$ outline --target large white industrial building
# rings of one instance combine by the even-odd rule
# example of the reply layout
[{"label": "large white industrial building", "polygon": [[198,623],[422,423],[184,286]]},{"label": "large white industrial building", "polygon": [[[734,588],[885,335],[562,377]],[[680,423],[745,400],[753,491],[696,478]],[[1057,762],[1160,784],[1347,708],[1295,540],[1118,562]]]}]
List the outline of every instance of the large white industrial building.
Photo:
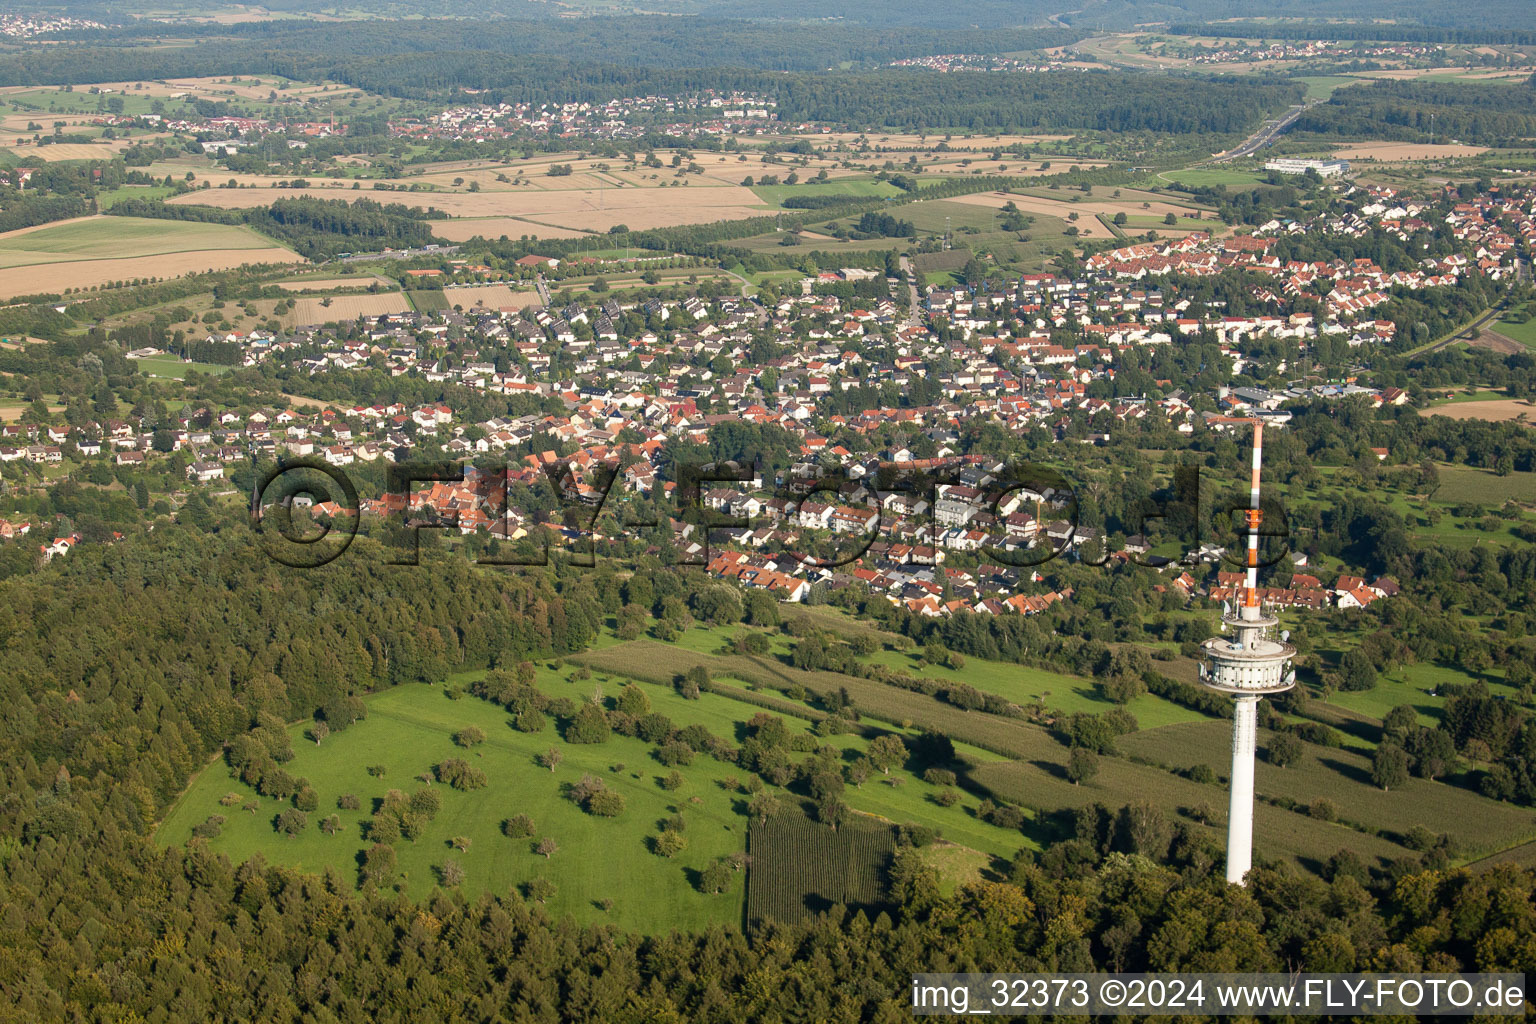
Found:
[{"label": "large white industrial building", "polygon": [[1348,161],[1337,159],[1328,160],[1285,158],[1278,158],[1265,163],[1265,169],[1287,174],[1303,174],[1310,170],[1315,171],[1322,177],[1342,176],[1350,169]]}]

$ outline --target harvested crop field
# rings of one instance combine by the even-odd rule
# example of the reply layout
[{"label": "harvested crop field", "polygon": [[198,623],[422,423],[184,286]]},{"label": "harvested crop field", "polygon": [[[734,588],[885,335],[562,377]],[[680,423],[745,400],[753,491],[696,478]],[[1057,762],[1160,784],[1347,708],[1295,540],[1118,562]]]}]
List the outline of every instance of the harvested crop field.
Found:
[{"label": "harvested crop field", "polygon": [[[516,234],[535,233],[540,225],[574,231],[587,230],[603,232],[620,223],[637,230],[763,215],[762,201],[747,187],[722,185],[667,188],[619,188],[555,191],[525,191],[441,193],[406,195],[357,191],[337,192],[326,189],[285,189],[265,188],[211,189],[177,198],[171,202],[239,209],[267,205],[277,199],[305,194],[324,199],[363,198],[436,207],[454,217],[476,218],[499,217],[521,218],[533,222]],[[441,234],[441,225],[434,224],[434,232]]]},{"label": "harvested crop field", "polygon": [[1430,144],[1399,142],[1375,142],[1346,146],[1332,151],[1335,157],[1348,160],[1373,160],[1385,162],[1448,159],[1476,156],[1489,151],[1487,147],[1459,144]]},{"label": "harvested crop field", "polygon": [[444,289],[444,295],[450,307],[463,307],[466,311],[478,307],[494,310],[508,309],[520,310],[532,305],[541,305],[540,295],[534,290],[515,291],[505,284],[492,284]]},{"label": "harvested crop field", "polygon": [[374,294],[337,296],[326,299],[312,297],[296,299],[292,313],[287,318],[290,326],[300,326],[355,319],[361,317],[375,317],[387,314],[409,312],[411,308],[406,296],[399,292]]},{"label": "harvested crop field", "polygon": [[4,147],[29,160],[57,161],[78,160],[108,160],[121,153],[130,143],[126,139],[102,143],[63,143],[48,145],[18,145],[7,141]]},{"label": "harvested crop field", "polygon": [[536,223],[530,220],[507,217],[465,218],[430,222],[432,233],[437,237],[449,242],[463,242],[478,236],[491,240],[496,240],[504,236],[510,239],[517,239],[525,235],[543,238],[559,238],[582,237],[590,232]]},{"label": "harvested crop field", "polygon": [[1456,403],[1419,410],[1422,416],[1446,416],[1459,420],[1476,419],[1497,422],[1517,420],[1523,417],[1536,423],[1536,406],[1527,400],[1511,399],[1496,399]]},{"label": "harvested crop field", "polygon": [[31,294],[60,292],[67,287],[81,288],[140,278],[169,278],[249,264],[278,264],[303,262],[295,253],[244,227],[94,215],[0,234],[0,298]]}]

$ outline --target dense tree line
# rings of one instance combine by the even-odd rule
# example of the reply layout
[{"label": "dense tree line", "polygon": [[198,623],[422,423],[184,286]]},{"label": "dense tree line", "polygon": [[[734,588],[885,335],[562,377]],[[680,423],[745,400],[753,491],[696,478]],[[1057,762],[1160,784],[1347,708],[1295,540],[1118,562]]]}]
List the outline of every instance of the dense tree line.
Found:
[{"label": "dense tree line", "polygon": [[1247,130],[1274,111],[1301,100],[1298,85],[1252,77],[1180,78],[1104,72],[1075,75],[1011,75],[972,73],[926,75],[892,72],[865,75],[788,77],[777,90],[780,116],[858,125],[884,125],[921,130],[953,127],[971,130],[1056,128],[1124,132],[1146,131],[1179,134],[1233,133]]},{"label": "dense tree line", "polygon": [[862,235],[868,237],[907,237],[916,234],[912,222],[901,220],[887,213],[870,212],[863,215],[856,223],[856,230]]},{"label": "dense tree line", "polygon": [[373,200],[328,200],[302,196],[277,200],[268,206],[241,210],[230,210],[209,206],[170,204],[152,200],[132,199],[119,203],[108,212],[112,215],[246,225],[284,242],[308,258],[318,258],[344,252],[425,246],[435,241],[428,219],[441,219],[445,214],[397,204],[383,204]]},{"label": "dense tree line", "polygon": [[0,232],[10,231],[75,217],[85,216],[95,212],[95,204],[88,198],[72,195],[49,196],[38,195],[21,197],[0,201]]}]

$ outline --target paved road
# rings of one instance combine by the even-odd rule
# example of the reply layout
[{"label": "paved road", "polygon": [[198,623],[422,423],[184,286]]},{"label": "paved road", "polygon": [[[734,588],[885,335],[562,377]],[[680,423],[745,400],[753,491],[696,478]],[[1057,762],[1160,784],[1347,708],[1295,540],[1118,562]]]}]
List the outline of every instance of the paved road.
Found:
[{"label": "paved road", "polygon": [[1270,144],[1307,110],[1310,105],[1300,105],[1291,107],[1287,114],[1277,121],[1265,122],[1257,132],[1235,149],[1212,158],[1212,163],[1221,163],[1251,155],[1261,148]]},{"label": "paved road", "polygon": [[908,325],[917,327],[921,322],[921,316],[919,308],[919,295],[916,283],[916,275],[908,257],[904,255],[899,257],[899,269],[907,276],[909,296],[909,306]]},{"label": "paved road", "polygon": [[749,280],[732,271],[721,268],[725,273],[741,282],[742,285],[740,294],[743,299],[748,298],[748,290],[754,286]]},{"label": "paved road", "polygon": [[1506,304],[1502,302],[1489,310],[1464,329],[1457,332],[1453,335],[1429,346],[1424,352],[1433,352],[1462,341],[1470,341],[1476,338],[1481,329],[1504,312],[1506,308]]}]

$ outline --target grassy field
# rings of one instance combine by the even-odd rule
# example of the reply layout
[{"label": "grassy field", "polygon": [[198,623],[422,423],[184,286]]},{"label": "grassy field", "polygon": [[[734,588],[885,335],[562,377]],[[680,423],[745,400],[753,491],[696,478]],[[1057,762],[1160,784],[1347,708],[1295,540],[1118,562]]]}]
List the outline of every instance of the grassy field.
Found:
[{"label": "grassy field", "polygon": [[[791,197],[846,196],[862,198],[875,197],[894,197],[906,194],[888,182],[869,179],[836,179],[821,183],[804,182],[796,185],[752,185],[752,191],[766,203],[780,208],[784,200]],[[815,211],[801,211],[814,214]]]},{"label": "grassy field", "polygon": [[[330,866],[355,879],[358,855],[370,845],[363,832],[372,805],[390,789],[415,790],[417,774],[448,757],[464,756],[488,775],[487,788],[463,793],[435,784],[443,807],[424,838],[396,845],[404,888],[415,897],[430,891],[446,858],[457,860],[466,870],[465,888],[500,892],[543,876],[558,886],[552,909],[587,921],[611,921],[642,931],[740,921],[745,890],[738,877],[729,895],[703,895],[693,886],[699,870],[746,847],[746,796],[722,785],[727,776],[747,774],[702,755],[681,770],[687,783],[672,793],[657,785],[667,770],[652,758],[650,743],[617,735],[597,746],[563,743],[553,728],[531,735],[514,731],[504,709],[472,697],[448,701],[442,688],[413,684],[369,697],[369,717],[317,746],[292,729],[296,758],[284,767],[292,776],[314,779],[320,802],[308,828],[291,839],[275,832],[272,820],[288,803],[260,798],[256,814],[218,804],[225,793],[254,796],[220,761],[202,771],[156,833],[162,843],[183,843],[211,813],[228,818],[212,847],[240,861],[258,851],[269,860],[313,872]],[[978,820],[974,793],[945,808],[931,798],[938,791],[900,767],[846,790],[843,801],[875,822],[921,822],[987,859],[1006,858],[1032,843],[1025,835]],[[715,735],[737,741],[743,723],[762,707],[713,692],[684,701],[666,679],[663,683],[638,682],[657,709],[679,726],[701,725]],[[572,667],[538,670],[538,684],[546,693],[580,700],[598,686],[611,698],[625,680],[599,665],[605,654],[633,655],[633,649],[608,640],[587,656],[598,672],[592,681],[571,682]],[[616,819],[590,818],[563,797],[561,786],[592,773],[624,797],[627,809]],[[687,823],[688,851],[666,860],[648,851],[659,822],[678,813]],[[533,816],[537,837],[552,836],[561,848],[549,859],[531,853],[531,839],[512,840],[501,834],[502,821],[519,813]],[[363,811],[340,812],[344,831],[325,837],[316,826],[345,792],[362,797]],[[824,737],[848,764],[867,749],[869,740],[856,734]],[[453,745],[451,735],[467,725],[479,727],[489,739],[469,755]],[[553,744],[565,757],[554,773],[533,764],[533,758]],[[975,764],[998,758],[958,744],[958,755]],[[809,719],[785,717],[791,736],[810,729]],[[454,852],[447,843],[455,835],[472,839],[468,853]],[[366,766],[385,765],[383,778],[368,776]],[[615,904],[609,913],[596,902],[607,898]],[[473,672],[449,680],[461,686]],[[799,798],[780,792],[787,805]]]},{"label": "grassy field", "polygon": [[1494,325],[1494,329],[1497,333],[1520,343],[1529,348],[1536,348],[1536,316],[1521,322],[1514,322],[1506,318],[1500,320]]},{"label": "grassy field", "polygon": [[1354,77],[1337,75],[1300,76],[1293,80],[1304,82],[1307,88],[1306,95],[1306,100],[1327,100],[1336,89],[1359,84],[1360,80]]},{"label": "grassy field", "polygon": [[1176,182],[1181,184],[1198,187],[1230,186],[1237,187],[1260,184],[1264,181],[1259,174],[1240,170],[1220,168],[1191,168],[1160,173],[1157,177],[1162,183]]},{"label": "grassy field", "polygon": [[[968,788],[1019,804],[1037,816],[1024,827],[1031,846],[1050,841],[1052,833],[1039,815],[1099,802],[1112,807],[1147,799],[1171,817],[1187,816],[1188,808],[1200,805],[1223,806],[1226,793],[1218,787],[1198,784],[1151,765],[1137,764],[1119,757],[1101,758],[1101,772],[1091,783],[1075,786],[1066,780],[1067,747],[1045,728],[1026,721],[964,711],[927,696],[869,680],[828,672],[802,672],[782,662],[789,643],[776,642],[769,656],[753,658],[712,654],[719,644],[709,630],[690,630],[679,644],[664,645],[643,639],[582,658],[597,669],[644,664],[646,673],[665,679],[701,663],[718,679],[727,674],[767,692],[802,685],[815,695],[845,690],[865,717],[943,732],[959,742],[982,747],[995,756],[973,760],[965,775]],[[1313,868],[1344,846],[1353,848],[1367,860],[1400,858],[1407,851],[1384,837],[1276,810],[1260,833],[1268,857],[1292,858]],[[1090,681],[970,658],[962,672],[951,674],[930,665],[920,674],[960,679],[1020,701],[1045,691],[1048,706],[1065,710],[1104,711],[1110,706],[1093,698]],[[1129,706],[1144,728],[1124,743],[1166,731],[1147,726],[1165,721],[1172,730],[1204,725],[1222,734],[1231,726],[1145,695]],[[870,659],[910,669],[909,655],[884,650]],[[842,619],[818,608],[834,629]],[[967,839],[946,829],[945,836],[965,845]],[[1212,766],[1222,771],[1225,760],[1216,758]]]},{"label": "grassy field", "polygon": [[184,379],[190,371],[213,375],[221,375],[230,371],[233,367],[224,365],[196,362],[185,362],[178,357],[166,354],[133,361],[145,375],[163,378]]},{"label": "grassy field", "polygon": [[449,303],[445,292],[439,289],[424,289],[404,292],[414,310],[421,312],[429,312],[445,310],[449,308]]},{"label": "grassy field", "polygon": [[158,185],[154,186],[136,185],[134,186],[123,186],[113,190],[100,192],[96,197],[98,207],[103,213],[122,201],[133,199],[162,200],[172,194],[174,190],[168,186]]},{"label": "grassy field", "polygon": [[[315,873],[330,865],[353,879],[358,855],[370,845],[361,834],[373,801],[396,787],[408,793],[421,786],[414,777],[444,759],[465,753],[451,742],[452,733],[469,725],[481,728],[489,739],[468,759],[486,772],[490,783],[484,789],[463,793],[434,784],[443,802],[426,838],[398,843],[398,864],[406,891],[418,898],[432,889],[436,869],[451,857],[464,865],[468,890],[500,892],[542,876],[559,887],[550,909],[588,921],[609,919],[627,928],[652,931],[660,927],[695,928],[740,920],[744,890],[738,878],[730,895],[704,896],[690,886],[688,873],[745,848],[745,817],[733,809],[733,795],[717,786],[729,767],[702,757],[688,768],[689,785],[671,794],[654,781],[664,770],[647,756],[647,744],[620,736],[603,745],[562,744],[551,729],[533,736],[510,729],[505,710],[475,698],[447,701],[441,688],[417,685],[388,690],[369,699],[369,718],[317,747],[294,731],[295,759],[286,766],[291,775],[313,779],[321,803],[308,828],[292,839],[275,833],[271,819],[287,804],[263,799],[256,814],[218,805],[225,792],[253,795],[218,762],[202,772],[157,832],[161,842],[184,842],[209,814],[222,813],[229,819],[212,847],[242,861],[258,851],[271,861]],[[622,794],[627,809],[615,820],[590,817],[561,795],[561,786],[591,773]],[[670,861],[649,853],[645,839],[656,832],[655,822],[679,811],[688,822],[689,850]],[[549,859],[532,852],[533,840],[503,836],[500,823],[518,813],[533,817],[537,837],[552,836],[560,847]],[[363,811],[343,812],[343,832],[325,837],[313,823],[336,809],[337,798],[347,792],[362,798]],[[565,756],[555,773],[533,764],[533,757],[554,744]],[[473,841],[466,854],[449,850],[448,839],[462,834]],[[366,766],[385,765],[385,777],[370,778]],[[613,899],[612,914],[605,914],[593,901]]]}]

